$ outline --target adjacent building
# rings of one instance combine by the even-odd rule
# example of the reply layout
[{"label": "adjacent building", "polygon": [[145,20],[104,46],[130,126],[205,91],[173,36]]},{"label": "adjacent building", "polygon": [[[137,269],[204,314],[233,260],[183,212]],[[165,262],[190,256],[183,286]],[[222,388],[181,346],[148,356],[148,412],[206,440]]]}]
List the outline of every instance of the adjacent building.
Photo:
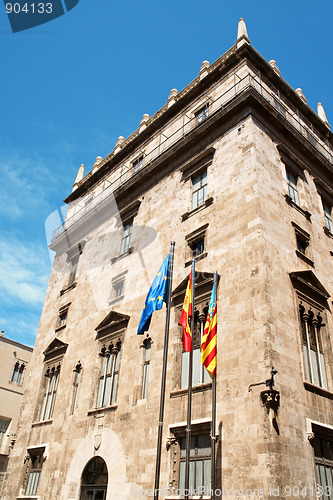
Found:
[{"label": "adjacent building", "polygon": [[20,425],[3,498],[74,499],[146,498],[151,492],[154,480],[165,317],[164,311],[155,312],[147,336],[137,337],[137,329],[148,288],[175,240],[175,254],[161,471],[161,497],[183,498],[188,354],[183,352],[179,318],[193,256],[196,260],[196,309],[194,313],[194,359],[190,480],[193,494],[210,495],[211,380],[200,363],[199,347],[215,270],[218,274],[217,429],[217,496],[233,498],[280,498],[295,497],[332,499],[333,443],[332,261],[333,255],[333,137],[321,103],[314,113],[300,89],[294,90],[283,78],[275,61],[267,62],[250,44],[244,21],[240,20],[236,44],[212,64],[204,60],[197,77],[180,92],[173,88],[164,107],[151,117],[145,114],[137,130],[127,140],[120,136],[113,151],[103,160],[100,156],[86,176],[81,165],[71,193],[65,200],[68,205],[67,219],[54,233],[50,247],[56,253],[34,351]]},{"label": "adjacent building", "polygon": [[2,330],[0,337],[0,497],[7,469],[10,453],[16,439],[16,431],[21,407],[27,368],[31,358],[33,349],[5,337]]}]

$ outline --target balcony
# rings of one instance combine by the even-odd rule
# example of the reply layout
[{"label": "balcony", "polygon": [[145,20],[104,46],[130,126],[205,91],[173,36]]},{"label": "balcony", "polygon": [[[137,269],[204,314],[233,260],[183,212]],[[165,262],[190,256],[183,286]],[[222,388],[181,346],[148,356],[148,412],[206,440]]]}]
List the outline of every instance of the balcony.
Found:
[{"label": "balcony", "polygon": [[[194,130],[204,126],[219,112],[239,96],[249,90],[255,91],[257,98],[266,103],[271,111],[278,114],[296,133],[301,135],[320,155],[324,161],[329,162],[333,167],[333,154],[328,145],[314,131],[307,123],[298,110],[292,111],[280,97],[279,92],[274,90],[262,81],[260,77],[255,75],[249,71],[246,75],[241,78],[235,73],[229,87],[214,100],[207,96],[207,102],[205,106],[205,120],[198,120],[197,115],[189,116],[188,110],[177,116],[174,124],[180,124],[175,130],[169,122],[157,135],[152,136],[147,145],[158,142],[156,146],[140,158],[140,168],[135,164],[128,166],[122,164],[116,169],[113,179],[104,180],[103,190],[92,198],[89,199],[89,205],[85,204],[82,198],[72,209],[70,215],[65,222],[52,232],[51,244],[66,230],[73,227],[75,223],[90,216],[102,206],[109,204],[115,191],[131,179],[135,182],[135,177],[140,175],[146,169],[159,157],[177,144],[189,137]],[[113,203],[115,209],[117,204]]]}]

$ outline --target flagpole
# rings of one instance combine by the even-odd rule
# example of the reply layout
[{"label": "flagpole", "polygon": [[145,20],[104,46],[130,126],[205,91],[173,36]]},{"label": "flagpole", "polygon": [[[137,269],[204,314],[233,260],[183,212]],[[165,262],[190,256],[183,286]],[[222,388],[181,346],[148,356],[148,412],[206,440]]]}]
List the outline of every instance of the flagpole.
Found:
[{"label": "flagpole", "polygon": [[164,412],[165,394],[166,376],[167,364],[168,348],[169,336],[170,314],[170,309],[172,285],[174,255],[175,242],[171,241],[171,248],[168,275],[169,279],[168,290],[168,298],[166,312],[165,332],[164,347],[162,371],[162,376],[160,400],[160,406],[158,430],[157,455],[156,458],[155,483],[154,490],[154,500],[158,500],[159,494],[160,471],[162,442]]},{"label": "flagpole", "polygon": [[191,434],[191,417],[192,395],[192,381],[193,359],[194,316],[195,289],[195,260],[193,257],[191,270],[192,276],[192,306],[191,329],[191,349],[189,353],[189,359],[188,382],[188,408],[187,417],[186,440],[186,451],[185,474],[185,500],[188,500],[189,496],[189,484],[190,462],[190,456]]},{"label": "flagpole", "polygon": [[[216,370],[212,380],[212,417],[211,440],[211,500],[215,500],[215,494],[216,486],[215,488],[216,478],[216,418]],[[215,293],[214,302],[216,308],[217,294],[217,273],[215,270],[214,275],[214,287]],[[216,333],[216,349],[217,347],[217,331]],[[216,354],[217,357],[217,351]]]}]

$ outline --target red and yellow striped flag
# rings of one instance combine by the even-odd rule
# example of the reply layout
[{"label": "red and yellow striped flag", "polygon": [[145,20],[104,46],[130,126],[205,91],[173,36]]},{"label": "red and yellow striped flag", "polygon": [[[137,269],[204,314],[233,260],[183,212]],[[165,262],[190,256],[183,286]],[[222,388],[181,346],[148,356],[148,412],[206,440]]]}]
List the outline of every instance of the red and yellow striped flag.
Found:
[{"label": "red and yellow striped flag", "polygon": [[184,301],[180,318],[179,325],[183,327],[183,339],[182,339],[184,350],[189,353],[192,349],[192,340],[191,329],[189,323],[189,319],[192,315],[192,271],[191,271],[186,291]]},{"label": "red and yellow striped flag", "polygon": [[201,352],[201,358],[200,360],[204,365],[212,378],[216,375],[217,355],[217,307],[215,299],[215,286],[213,286],[207,317],[203,334],[200,348]]}]

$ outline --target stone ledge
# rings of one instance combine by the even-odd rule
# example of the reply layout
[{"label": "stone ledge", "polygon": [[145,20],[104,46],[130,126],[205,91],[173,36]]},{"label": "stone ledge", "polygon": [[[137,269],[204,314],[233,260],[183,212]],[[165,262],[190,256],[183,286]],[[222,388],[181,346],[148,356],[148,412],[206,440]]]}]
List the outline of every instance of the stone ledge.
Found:
[{"label": "stone ledge", "polygon": [[183,222],[193,215],[209,206],[213,203],[214,199],[213,197],[209,197],[204,203],[194,209],[189,211],[185,213],[181,216],[181,222]]},{"label": "stone ledge", "polygon": [[313,384],[309,382],[304,380],[303,382],[305,389],[311,392],[315,393],[319,395],[327,398],[333,400],[333,393],[328,390]]},{"label": "stone ledge", "polygon": [[54,419],[48,419],[50,420],[41,421],[32,423],[32,427],[38,427],[46,425],[48,425],[52,424],[53,420]]},{"label": "stone ledge", "polygon": [[302,260],[312,267],[315,268],[314,262],[308,257],[298,250],[295,250],[296,255]]},{"label": "stone ledge", "polygon": [[312,222],[311,219],[311,213],[303,209],[293,201],[291,197],[287,194],[285,194],[285,199],[288,204],[300,212],[308,221]]},{"label": "stone ledge", "polygon": [[62,296],[64,294],[77,286],[77,282],[75,280],[75,282],[60,291],[60,296]]},{"label": "stone ledge", "polygon": [[[195,262],[197,262],[205,258],[205,256],[206,258],[208,254],[207,252],[203,252],[203,253],[194,258]],[[192,259],[187,261],[186,261],[184,265],[184,267],[187,267],[191,265],[192,261]]]},{"label": "stone ledge", "polygon": [[[213,383],[209,382],[208,383],[197,385],[199,386],[193,386],[192,389],[192,393],[196,393],[203,392],[210,390],[212,388],[212,384]],[[184,389],[177,389],[170,392],[170,398],[174,398],[184,396],[182,395],[187,395],[188,391],[188,387]]]},{"label": "stone ledge", "polygon": [[96,408],[88,410],[87,415],[93,415],[100,414],[104,412],[110,411],[114,411],[117,409],[118,405],[111,405],[113,406],[109,406],[98,408]]}]

